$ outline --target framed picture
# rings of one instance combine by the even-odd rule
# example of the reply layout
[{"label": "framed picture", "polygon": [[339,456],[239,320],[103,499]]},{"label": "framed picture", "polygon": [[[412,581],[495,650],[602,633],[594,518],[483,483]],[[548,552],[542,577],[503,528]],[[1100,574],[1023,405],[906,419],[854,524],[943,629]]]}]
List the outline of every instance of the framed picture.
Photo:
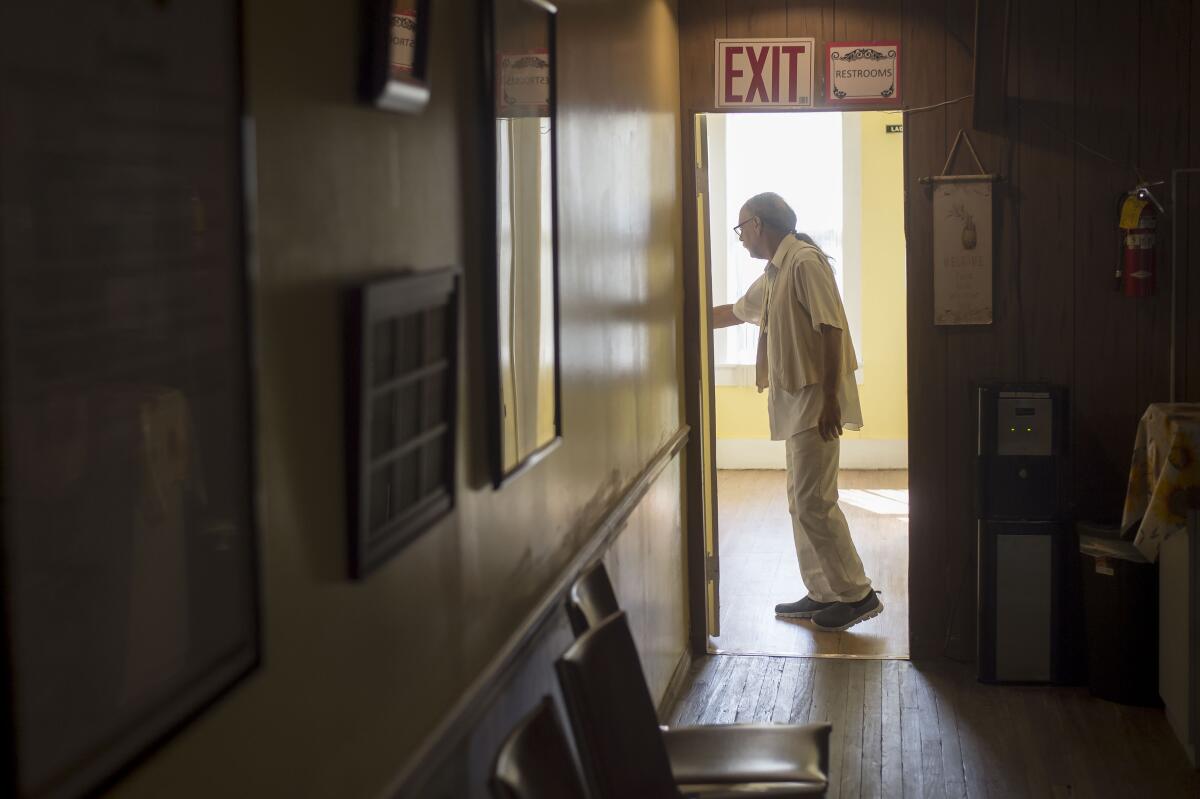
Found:
[{"label": "framed picture", "polygon": [[936,186],[933,201],[934,263],[934,325],[984,325],[992,323],[993,257],[993,185],[987,180],[942,183]]},{"label": "framed picture", "polygon": [[483,112],[491,118],[482,156],[488,181],[485,192],[485,217],[491,220],[492,231],[485,239],[486,251],[484,319],[488,348],[485,354],[492,480],[495,487],[535,466],[555,449],[562,441],[559,375],[559,339],[555,45],[556,7],[542,0],[490,0],[486,2],[482,62],[491,74],[484,75]]},{"label": "framed picture", "polygon": [[346,296],[345,328],[347,484],[350,575],[357,579],[367,575],[454,508],[458,271],[443,269],[388,278],[353,288]]},{"label": "framed picture", "polygon": [[[44,799],[93,795],[238,683],[260,662],[260,639],[254,412],[246,241],[245,162],[240,35],[242,5],[232,0],[179,0],[169,3],[15,6],[7,12],[0,39],[7,61],[0,93],[0,195],[20,209],[20,231],[0,237],[0,317],[5,345],[0,360],[3,520],[0,529],[0,671],[5,689],[0,694],[0,795]],[[79,49],[62,58],[62,31],[77,30]]]},{"label": "framed picture", "polygon": [[831,105],[848,104],[889,105],[900,105],[900,41],[884,41],[834,42],[827,43],[827,103]]},{"label": "framed picture", "polygon": [[431,0],[363,0],[363,59],[360,90],[363,100],[383,109],[413,113],[421,111],[427,104],[430,96],[429,74],[430,14]]},{"label": "framed picture", "polygon": [[527,51],[497,53],[496,115],[500,120],[521,117],[550,118],[550,106],[551,75],[549,50],[544,47]]}]

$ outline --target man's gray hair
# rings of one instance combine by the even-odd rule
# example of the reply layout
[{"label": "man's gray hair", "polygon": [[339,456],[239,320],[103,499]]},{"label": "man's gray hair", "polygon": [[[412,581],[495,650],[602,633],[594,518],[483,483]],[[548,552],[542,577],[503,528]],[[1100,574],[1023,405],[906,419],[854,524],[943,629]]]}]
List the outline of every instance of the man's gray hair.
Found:
[{"label": "man's gray hair", "polygon": [[794,233],[796,229],[797,215],[781,196],[773,192],[765,192],[755,195],[745,202],[745,206],[752,214],[760,219],[764,226],[772,228],[781,233]]}]

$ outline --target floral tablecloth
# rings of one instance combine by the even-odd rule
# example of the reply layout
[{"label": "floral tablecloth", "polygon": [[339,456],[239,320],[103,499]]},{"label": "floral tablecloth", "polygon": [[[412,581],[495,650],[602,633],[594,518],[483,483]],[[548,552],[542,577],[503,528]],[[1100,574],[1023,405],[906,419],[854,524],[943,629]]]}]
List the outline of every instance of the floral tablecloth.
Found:
[{"label": "floral tablecloth", "polygon": [[1133,534],[1135,546],[1152,562],[1156,560],[1162,541],[1186,529],[1188,510],[1200,510],[1200,403],[1150,404],[1138,426],[1121,528],[1127,537]]}]

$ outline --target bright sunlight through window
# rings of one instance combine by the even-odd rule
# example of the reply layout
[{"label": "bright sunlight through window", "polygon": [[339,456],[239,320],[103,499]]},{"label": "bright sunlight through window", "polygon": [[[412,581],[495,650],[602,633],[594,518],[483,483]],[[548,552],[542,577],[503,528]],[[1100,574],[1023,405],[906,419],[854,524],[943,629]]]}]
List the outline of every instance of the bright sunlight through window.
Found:
[{"label": "bright sunlight through window", "polygon": [[[745,200],[760,192],[773,191],[781,195],[797,213],[797,230],[808,234],[828,253],[846,307],[856,348],[861,346],[857,298],[858,248],[842,246],[846,240],[857,239],[857,212],[861,191],[857,178],[860,158],[856,136],[845,135],[852,120],[840,113],[709,115],[709,131],[713,304],[734,303],[764,270],[766,262],[751,259],[731,229]],[[741,325],[716,332],[714,341],[719,383],[753,386],[758,328],[752,325]],[[848,295],[847,282],[854,284]]]}]

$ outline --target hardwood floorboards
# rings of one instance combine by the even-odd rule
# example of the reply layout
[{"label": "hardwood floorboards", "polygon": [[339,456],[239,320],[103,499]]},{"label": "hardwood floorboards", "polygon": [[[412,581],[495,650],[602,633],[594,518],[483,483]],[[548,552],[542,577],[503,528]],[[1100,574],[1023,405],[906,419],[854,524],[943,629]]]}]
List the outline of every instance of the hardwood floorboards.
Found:
[{"label": "hardwood floorboards", "polygon": [[833,723],[829,797],[847,799],[863,797],[973,799],[1045,797],[1052,799],[1169,799],[1200,796],[1200,772],[1190,769],[1160,710],[1128,707],[1092,698],[1084,688],[992,686],[976,682],[973,668],[948,661],[914,664],[906,661],[711,655],[694,662],[690,682],[670,716],[671,725],[764,721],[793,724],[826,719]]},{"label": "hardwood floorboards", "polygon": [[783,655],[859,655],[875,657],[906,657],[908,653],[908,512],[907,471],[842,471],[839,476],[840,503],[868,574],[886,606],[882,615],[842,633],[819,633],[806,621],[775,619],[773,609],[776,603],[797,600],[805,594],[795,553],[786,494],[786,472],[764,470],[723,470],[718,473],[719,536],[721,576],[721,636],[711,640],[713,650],[724,653]]}]

